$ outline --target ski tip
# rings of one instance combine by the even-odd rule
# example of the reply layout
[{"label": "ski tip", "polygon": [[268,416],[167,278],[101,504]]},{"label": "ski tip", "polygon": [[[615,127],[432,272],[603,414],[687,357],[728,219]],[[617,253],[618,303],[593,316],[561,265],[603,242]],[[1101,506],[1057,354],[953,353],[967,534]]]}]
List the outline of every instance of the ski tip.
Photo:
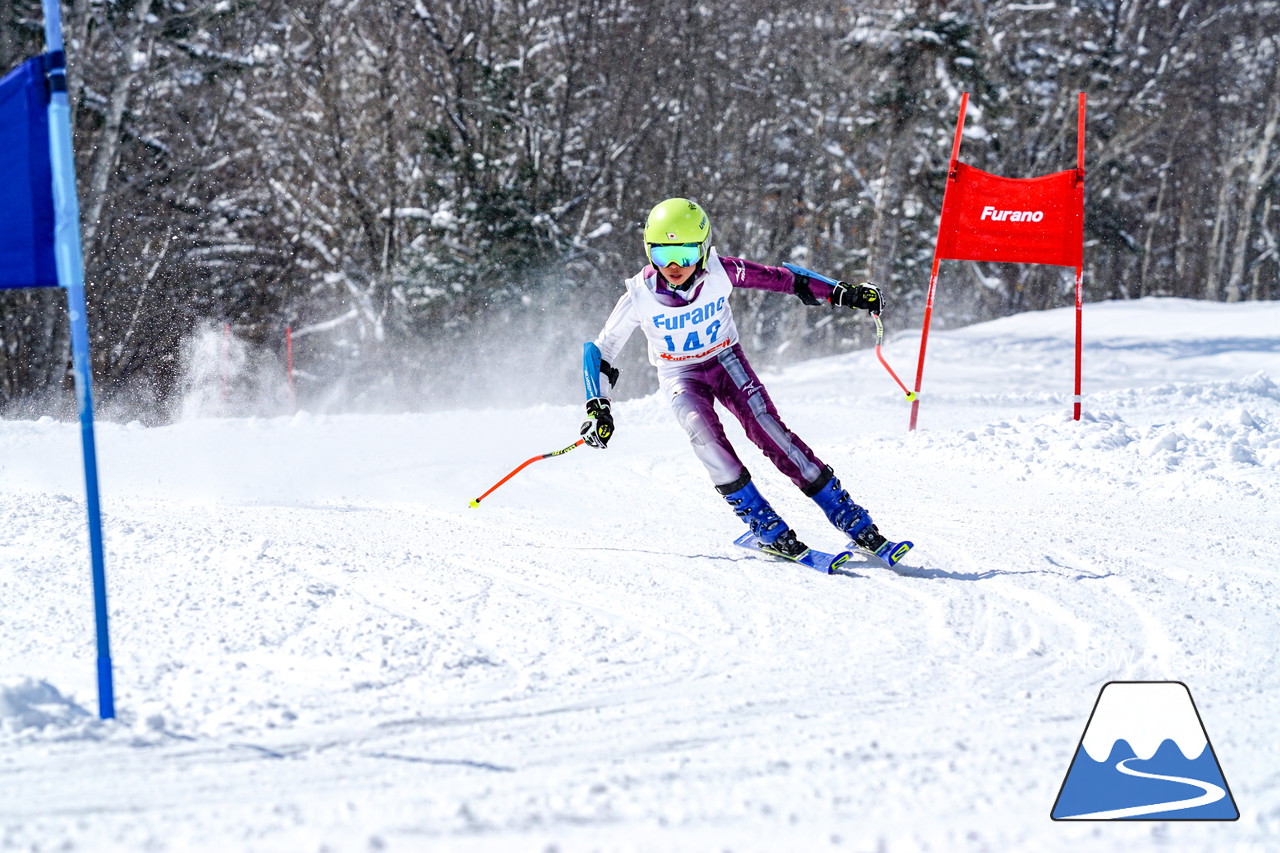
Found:
[{"label": "ski tip", "polygon": [[480,504],[478,499],[474,499],[469,502],[469,506],[472,508],[479,508]]},{"label": "ski tip", "polygon": [[836,569],[842,567],[853,556],[853,552],[845,550],[834,555],[833,558],[827,568],[827,574],[833,574]]},{"label": "ski tip", "polygon": [[888,565],[893,566],[897,565],[904,556],[914,547],[914,543],[908,540],[904,540],[893,545],[882,558]]}]

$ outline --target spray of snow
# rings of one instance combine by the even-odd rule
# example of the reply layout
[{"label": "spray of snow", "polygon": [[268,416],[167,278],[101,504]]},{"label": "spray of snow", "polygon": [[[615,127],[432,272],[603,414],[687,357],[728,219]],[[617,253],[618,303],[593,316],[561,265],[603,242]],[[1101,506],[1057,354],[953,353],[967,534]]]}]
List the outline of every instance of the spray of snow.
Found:
[{"label": "spray of snow", "polygon": [[262,348],[249,345],[232,328],[222,324],[205,323],[199,326],[183,343],[181,350],[181,371],[172,408],[176,420],[216,417],[276,416],[291,411],[287,369],[279,356]]}]

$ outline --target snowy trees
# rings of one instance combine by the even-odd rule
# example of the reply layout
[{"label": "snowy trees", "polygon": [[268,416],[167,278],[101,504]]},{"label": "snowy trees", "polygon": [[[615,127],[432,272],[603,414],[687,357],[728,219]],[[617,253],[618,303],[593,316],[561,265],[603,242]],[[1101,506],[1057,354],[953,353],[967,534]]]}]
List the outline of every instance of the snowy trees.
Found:
[{"label": "snowy trees", "polygon": [[[311,331],[298,342],[314,386],[400,390],[414,402],[451,393],[450,376],[475,358],[500,358],[492,342],[535,340],[555,370],[572,373],[572,345],[593,332],[617,293],[617,280],[640,264],[638,225],[653,202],[674,194],[692,195],[712,211],[719,249],[766,262],[793,260],[843,277],[870,277],[887,285],[894,325],[917,323],[960,90],[973,92],[963,158],[989,171],[1021,178],[1070,167],[1074,160],[1074,92],[1089,93],[1086,283],[1090,300],[1162,294],[1219,299],[1280,299],[1278,242],[1280,1],[1104,0],[1076,3],[812,0],[795,9],[752,0],[700,4],[668,0],[399,0],[375,4],[312,0],[76,0],[66,9],[95,356],[101,396],[152,405],[170,393],[182,338],[201,320],[232,323],[248,341],[273,347],[286,323]],[[55,294],[0,293],[0,408],[13,412],[44,388],[66,386],[66,337]],[[964,264],[945,268],[937,321],[954,325],[1018,310],[1065,304],[1064,277],[1051,268]],[[739,326],[761,360],[825,352],[868,339],[869,329],[854,314],[815,314],[798,303],[751,294],[739,306]],[[0,1],[0,66],[41,50],[40,9],[35,0]],[[513,371],[528,360],[508,354]]]}]

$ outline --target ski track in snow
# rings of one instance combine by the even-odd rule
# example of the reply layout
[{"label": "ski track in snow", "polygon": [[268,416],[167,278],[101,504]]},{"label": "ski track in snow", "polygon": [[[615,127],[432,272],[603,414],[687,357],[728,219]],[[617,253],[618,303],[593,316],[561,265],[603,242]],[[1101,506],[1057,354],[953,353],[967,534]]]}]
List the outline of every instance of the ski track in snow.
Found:
[{"label": "ski track in snow", "polygon": [[[657,396],[618,403],[618,435],[606,453],[585,449],[531,466],[473,510],[466,503],[527,456],[561,446],[581,418],[576,398],[523,411],[189,421],[162,428],[99,425],[118,721],[96,720],[92,622],[76,426],[47,420],[0,425],[0,850],[875,850],[879,851],[1264,850],[1280,832],[1278,573],[1280,470],[1280,307],[1143,300],[1086,309],[1085,419],[1070,421],[1071,312],[1029,314],[933,336],[918,433],[906,433],[907,406],[869,351],[816,360],[764,377],[787,423],[828,462],[888,535],[918,543],[895,572],[855,559],[830,577],[733,547],[738,528]],[[1184,680],[1192,690],[1243,817],[1234,823],[1069,826],[1048,816],[1099,689],[1108,680]],[[767,497],[815,548],[840,548],[839,535],[730,425],[729,432]],[[905,332],[885,345],[900,374],[919,347]]]}]

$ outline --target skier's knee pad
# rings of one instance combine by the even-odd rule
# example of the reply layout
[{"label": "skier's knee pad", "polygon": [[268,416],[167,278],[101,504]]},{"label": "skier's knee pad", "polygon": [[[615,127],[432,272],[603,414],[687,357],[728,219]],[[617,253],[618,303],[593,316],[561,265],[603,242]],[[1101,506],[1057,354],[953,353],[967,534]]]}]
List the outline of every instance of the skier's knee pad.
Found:
[{"label": "skier's knee pad", "polygon": [[704,447],[715,443],[716,431],[708,419],[708,415],[691,401],[687,402],[683,395],[679,395],[672,402],[678,422],[685,431],[694,447]]}]

